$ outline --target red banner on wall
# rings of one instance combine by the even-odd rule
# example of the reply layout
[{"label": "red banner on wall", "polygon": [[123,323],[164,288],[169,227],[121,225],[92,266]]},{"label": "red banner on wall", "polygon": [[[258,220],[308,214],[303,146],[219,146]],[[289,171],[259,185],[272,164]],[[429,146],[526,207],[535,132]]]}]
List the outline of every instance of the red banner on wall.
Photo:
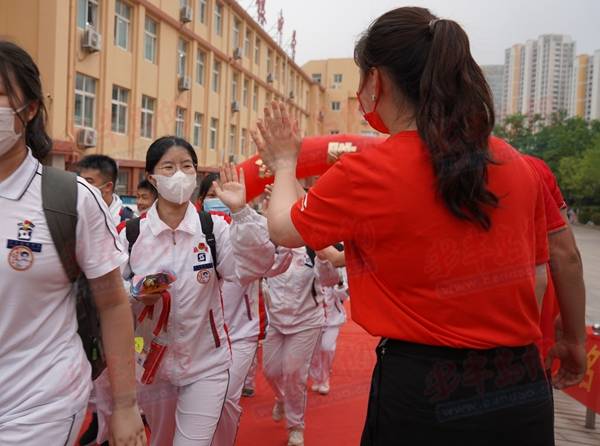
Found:
[{"label": "red banner on wall", "polygon": [[593,334],[590,326],[587,330],[586,352],[587,350],[587,370],[584,379],[579,385],[570,387],[563,390],[569,395],[594,412],[600,413],[600,336]]}]

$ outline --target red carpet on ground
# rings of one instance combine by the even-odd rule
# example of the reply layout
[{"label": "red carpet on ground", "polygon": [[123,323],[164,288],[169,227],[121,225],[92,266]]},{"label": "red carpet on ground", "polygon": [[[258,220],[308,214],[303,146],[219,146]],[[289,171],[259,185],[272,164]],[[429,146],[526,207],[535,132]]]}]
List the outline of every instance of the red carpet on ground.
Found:
[{"label": "red carpet on ground", "polygon": [[[366,413],[371,376],[375,361],[374,351],[377,341],[352,321],[348,321],[341,331],[338,339],[337,350],[330,382],[331,390],[328,396],[322,396],[309,390],[306,417],[305,444],[309,446],[350,446],[359,444]],[[256,394],[253,398],[242,398],[243,414],[240,428],[235,446],[285,446],[287,442],[287,433],[284,420],[276,424],[271,417],[274,400],[273,393],[259,368],[257,373]]]},{"label": "red carpet on ground", "polygon": [[[359,444],[366,413],[371,376],[375,361],[374,351],[377,341],[356,324],[350,320],[341,329],[337,344],[337,350],[330,382],[331,391],[326,397],[308,390],[308,404],[306,416],[305,445],[310,446],[351,446]],[[272,420],[271,413],[274,402],[274,395],[263,375],[260,358],[256,381],[256,395],[251,398],[242,398],[243,414],[236,446],[285,446],[287,442],[287,432],[284,421],[277,423]],[[83,431],[88,426],[90,418],[89,413]],[[349,304],[345,307],[350,315]]]}]

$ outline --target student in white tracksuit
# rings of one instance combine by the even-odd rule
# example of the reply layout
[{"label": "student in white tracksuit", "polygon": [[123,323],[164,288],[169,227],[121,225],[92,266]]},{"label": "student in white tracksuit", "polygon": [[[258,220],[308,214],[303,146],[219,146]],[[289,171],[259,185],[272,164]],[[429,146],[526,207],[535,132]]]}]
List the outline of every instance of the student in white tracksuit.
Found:
[{"label": "student in white tracksuit", "polygon": [[[0,432],[0,446],[74,445],[83,422],[91,385],[91,369],[77,332],[75,286],[69,281],[53,240],[43,207],[42,186],[45,173],[40,162],[49,152],[52,143],[44,128],[46,114],[38,69],[29,55],[15,44],[0,40],[0,209],[0,243],[4,252],[0,258]],[[133,366],[133,347],[130,340],[133,335],[129,306],[120,278],[119,267],[127,259],[100,194],[80,177],[76,181],[76,206],[77,212],[75,260],[88,279],[102,325],[103,343],[111,379],[116,415],[111,422],[113,445],[145,445],[145,435],[135,398]]]},{"label": "student in white tracksuit", "polygon": [[347,285],[342,280],[338,284],[332,287],[322,287],[320,291],[324,295],[325,320],[320,343],[314,353],[310,370],[310,376],[313,381],[312,390],[325,395],[329,393],[329,380],[336,349],[336,342],[341,327],[346,321],[346,314],[344,306],[344,302],[348,297],[348,290]]},{"label": "student in white tracksuit", "polygon": [[[259,307],[260,279],[245,286],[236,281],[225,280],[223,284],[223,294],[225,319],[231,341],[232,357],[232,365],[230,369],[230,381],[225,404],[221,418],[215,435],[214,446],[234,446],[242,410],[239,404],[245,379],[256,355],[261,326]],[[270,244],[266,219],[253,211],[250,217],[259,221],[259,226],[263,231],[258,230],[253,234],[248,234],[249,231],[239,231],[236,235],[232,234],[232,244],[234,248],[234,253],[237,257],[240,250],[251,250],[254,243],[251,236],[262,239]],[[281,274],[287,270],[292,260],[291,250],[278,247],[272,268],[264,273],[262,277],[272,277]],[[237,214],[233,214],[234,220]]]},{"label": "student in white tracksuit", "polygon": [[[196,209],[189,201],[196,184],[196,155],[191,145],[183,139],[172,137],[163,137],[154,142],[148,150],[146,167],[151,181],[158,190],[159,198],[140,221],[140,233],[131,250],[128,269],[123,277],[143,276],[164,271],[171,271],[177,278],[170,286],[171,308],[167,326],[167,351],[153,383],[139,386],[138,397],[151,431],[151,444],[157,446],[171,445],[210,446],[221,414],[229,381],[229,368],[231,364],[231,351],[224,321],[220,283],[215,271],[214,261]],[[243,206],[233,217],[231,228],[223,218],[213,216],[217,255],[216,268],[222,280],[248,283],[258,278],[272,266],[275,248],[272,244],[248,245],[234,256],[231,239],[257,239],[252,235],[265,230],[253,217],[253,210]],[[241,204],[245,206],[245,189],[238,181],[228,181],[219,189],[222,200],[230,203],[229,199],[241,196]],[[162,307],[157,296],[141,297],[142,301],[133,306],[136,318],[144,306],[155,302]],[[123,244],[129,247],[125,230],[120,233]]]},{"label": "student in white tracksuit", "polygon": [[[230,378],[225,404],[214,437],[213,446],[234,446],[242,410],[239,403],[245,378],[256,354],[259,337],[265,321],[260,320],[259,307],[260,279],[244,285],[238,280],[224,280],[222,286],[224,316],[231,344],[232,362],[229,372]],[[243,212],[233,213],[218,197],[213,182],[219,179],[218,174],[210,174],[201,181],[198,202],[205,212],[231,215],[234,222],[253,222],[254,231],[231,231],[231,239],[234,255],[243,258],[248,256],[247,251],[253,251],[257,256],[275,249],[269,238],[266,218],[246,207]],[[267,270],[260,276],[267,277],[283,273],[289,267],[292,258],[290,250],[285,249],[274,253],[274,265]],[[237,268],[244,269],[244,262],[240,261]],[[253,276],[256,271],[250,271],[246,276]],[[266,246],[266,249],[257,249],[256,246]]]},{"label": "student in white tracksuit", "polygon": [[273,418],[277,421],[282,418],[284,413],[289,434],[288,445],[303,445],[304,416],[306,405],[306,386],[311,358],[319,340],[324,320],[324,310],[314,287],[335,285],[338,281],[338,273],[329,262],[310,257],[306,248],[297,248],[293,250],[292,264],[285,273],[267,280],[267,308],[269,316],[269,326],[263,346],[263,371],[276,396],[276,403],[273,410]]}]

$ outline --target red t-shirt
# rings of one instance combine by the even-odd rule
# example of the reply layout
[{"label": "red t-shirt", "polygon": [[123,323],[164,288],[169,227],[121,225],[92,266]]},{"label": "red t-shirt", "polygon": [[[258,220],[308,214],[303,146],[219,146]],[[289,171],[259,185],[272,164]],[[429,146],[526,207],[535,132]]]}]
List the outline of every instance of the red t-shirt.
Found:
[{"label": "red t-shirt", "polygon": [[[548,233],[556,232],[567,226],[561,215],[560,221],[555,220],[558,209],[563,209],[567,206],[559,187],[555,176],[547,164],[541,159],[528,155],[523,156],[535,171],[554,201],[546,203],[546,218],[548,223],[555,222],[548,225]],[[540,326],[542,334],[542,338],[538,345],[543,356],[546,357],[549,351],[555,343],[555,321],[560,313],[556,292],[553,282],[550,267],[547,267],[548,284],[546,292],[543,298],[540,319]]]},{"label": "red t-shirt", "polygon": [[550,193],[555,202],[557,207],[561,210],[567,207],[566,201],[565,201],[555,176],[551,169],[542,159],[529,155],[523,155],[530,165],[535,169]]},{"label": "red t-shirt", "polygon": [[518,152],[500,139],[490,138],[491,154],[496,163],[488,167],[489,187],[500,199],[500,207],[488,210],[493,223],[488,232],[477,225],[454,217],[436,193],[436,182],[427,149],[416,131],[407,131],[393,136],[381,144],[358,153],[346,155],[327,172],[291,210],[292,221],[308,246],[318,250],[340,241],[345,242],[353,319],[373,335],[426,344],[466,348],[485,348],[525,345],[540,339],[539,311],[534,291],[536,266],[548,262],[547,230],[544,191],[540,182]]}]

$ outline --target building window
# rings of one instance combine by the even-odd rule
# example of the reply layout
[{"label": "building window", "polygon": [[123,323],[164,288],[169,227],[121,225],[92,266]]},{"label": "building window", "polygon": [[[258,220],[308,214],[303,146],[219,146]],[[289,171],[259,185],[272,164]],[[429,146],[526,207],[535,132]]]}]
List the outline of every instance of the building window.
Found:
[{"label": "building window", "polygon": [[89,27],[98,30],[99,28],[99,13],[98,0],[78,0],[77,5],[77,24],[79,28],[85,29]]},{"label": "building window", "polygon": [[267,52],[267,57],[266,61],[267,67],[267,73],[271,73],[273,72],[272,67],[272,59],[273,51],[269,49]]},{"label": "building window", "polygon": [[312,76],[312,80],[320,84],[322,79],[321,73],[313,73]]},{"label": "building window", "polygon": [[206,53],[198,48],[197,54],[196,67],[196,82],[199,84],[204,84],[205,72]]},{"label": "building window", "polygon": [[240,30],[241,22],[238,18],[234,18],[233,28],[232,35],[232,40],[233,48],[241,48],[240,39]]},{"label": "building window", "polygon": [[275,80],[277,80],[279,79],[280,71],[280,59],[277,55],[275,63],[275,71],[274,76]]},{"label": "building window", "polygon": [[94,128],[95,114],[95,104],[96,80],[90,77],[78,73],[76,74],[75,97],[74,122],[76,126],[88,128]]},{"label": "building window", "polygon": [[239,79],[239,75],[238,73],[234,73],[232,77],[232,100],[237,102],[238,98],[238,89]]},{"label": "building window", "polygon": [[180,107],[176,108],[175,131],[175,135],[180,138],[184,138],[185,136],[185,109]]},{"label": "building window", "polygon": [[334,111],[340,111],[341,107],[341,103],[338,101],[335,101],[331,102],[331,110]]},{"label": "building window", "polygon": [[220,80],[221,64],[220,62],[215,60],[213,64],[212,83],[212,88],[213,92],[218,93],[220,86]]},{"label": "building window", "polygon": [[187,50],[188,44],[185,40],[180,38],[178,42],[178,48],[177,73],[180,78],[186,75],[187,67]]},{"label": "building window", "polygon": [[127,130],[127,116],[129,92],[127,89],[113,85],[112,92],[111,117],[111,127],[112,131],[117,133],[126,134]]},{"label": "building window", "polygon": [[215,26],[216,34],[220,36],[222,36],[222,30],[223,10],[223,6],[221,3],[217,2],[215,6]]},{"label": "building window", "polygon": [[116,0],[115,7],[115,18],[114,41],[115,45],[125,50],[129,50],[129,39],[131,22],[131,6],[120,0]]},{"label": "building window", "polygon": [[145,95],[142,95],[141,116],[141,136],[145,138],[152,139],[153,137],[153,130],[155,107],[155,99]]},{"label": "building window", "polygon": [[202,138],[203,118],[203,114],[196,112],[194,115],[194,121],[193,140],[193,144],[196,146],[200,146]]},{"label": "building window", "polygon": [[341,75],[343,74],[334,74],[333,77],[333,81],[335,84],[339,84],[342,83],[343,76]]},{"label": "building window", "polygon": [[244,155],[246,154],[247,150],[247,130],[243,128],[241,131],[240,150],[241,154]]},{"label": "building window", "polygon": [[235,125],[230,125],[229,140],[229,153],[231,154],[235,154],[237,132],[237,130]]},{"label": "building window", "polygon": [[118,173],[117,182],[115,186],[115,193],[118,195],[127,195],[129,192],[129,187],[130,169],[119,169]]},{"label": "building window", "polygon": [[242,102],[244,107],[247,107],[248,105],[249,84],[249,80],[244,78],[243,87]]},{"label": "building window", "polygon": [[261,44],[260,43],[260,39],[257,37],[255,41],[254,56],[254,63],[258,65],[260,65],[260,48]]},{"label": "building window", "polygon": [[209,148],[212,150],[216,150],[218,142],[218,119],[214,118],[211,118],[210,125],[210,135]]},{"label": "building window", "polygon": [[144,49],[144,53],[145,59],[155,64],[156,64],[158,28],[158,23],[146,15],[145,20]]},{"label": "building window", "polygon": [[204,24],[206,23],[207,9],[207,0],[199,0],[199,21]]},{"label": "building window", "polygon": [[255,85],[253,89],[253,100],[252,98],[253,103],[252,107],[254,111],[257,111],[258,109],[258,86]]},{"label": "building window", "polygon": [[245,57],[249,57],[250,55],[250,49],[251,35],[251,31],[247,30],[246,30],[245,34],[244,43],[244,53]]}]

